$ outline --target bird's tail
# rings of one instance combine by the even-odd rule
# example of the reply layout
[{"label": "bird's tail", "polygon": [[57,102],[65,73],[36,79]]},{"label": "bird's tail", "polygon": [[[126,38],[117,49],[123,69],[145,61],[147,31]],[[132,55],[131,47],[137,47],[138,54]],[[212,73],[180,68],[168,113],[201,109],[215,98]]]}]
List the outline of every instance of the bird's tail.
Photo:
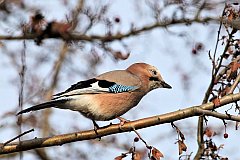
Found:
[{"label": "bird's tail", "polygon": [[17,113],[17,115],[18,115],[32,111],[40,110],[43,109],[48,108],[55,107],[60,104],[63,103],[62,101],[66,102],[64,101],[66,100],[54,100],[47,102],[33,106],[23,110]]}]

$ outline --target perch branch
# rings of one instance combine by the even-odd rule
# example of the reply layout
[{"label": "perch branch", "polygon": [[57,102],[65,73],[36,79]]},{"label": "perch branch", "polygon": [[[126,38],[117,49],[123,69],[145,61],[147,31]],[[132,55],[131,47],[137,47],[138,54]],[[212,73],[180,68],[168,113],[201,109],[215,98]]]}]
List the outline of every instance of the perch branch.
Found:
[{"label": "perch branch", "polygon": [[[187,118],[204,114],[203,110],[211,110],[216,108],[212,102],[201,105],[195,106],[180,110],[164,114],[146,118],[134,121],[127,122],[119,129],[119,124],[115,124],[100,128],[97,132],[98,134],[93,130],[83,131],[74,133],[59,135],[54,136],[45,138],[33,138],[35,139],[21,141],[20,143],[10,143],[6,145],[0,144],[0,154],[7,154],[15,152],[30,150],[31,149],[47,147],[61,145],[68,143],[85,140],[94,139],[105,136],[119,133],[133,131],[133,125],[136,130],[153,126],[161,124],[168,123]],[[217,107],[220,107],[230,103],[235,102],[240,100],[240,93],[228,95],[220,99],[220,105]],[[238,117],[230,116],[220,117],[224,115],[219,115],[215,114],[215,117],[219,117],[233,120],[240,121]],[[207,113],[209,112],[205,112],[205,114]]]}]

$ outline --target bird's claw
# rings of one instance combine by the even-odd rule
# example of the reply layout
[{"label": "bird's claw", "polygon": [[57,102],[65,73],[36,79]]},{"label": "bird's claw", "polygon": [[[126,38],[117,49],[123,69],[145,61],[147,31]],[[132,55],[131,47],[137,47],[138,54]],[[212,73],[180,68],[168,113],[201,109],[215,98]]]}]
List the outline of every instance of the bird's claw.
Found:
[{"label": "bird's claw", "polygon": [[120,117],[117,118],[120,120],[119,127],[122,131],[122,127],[126,122],[130,122],[131,121],[124,118]]}]

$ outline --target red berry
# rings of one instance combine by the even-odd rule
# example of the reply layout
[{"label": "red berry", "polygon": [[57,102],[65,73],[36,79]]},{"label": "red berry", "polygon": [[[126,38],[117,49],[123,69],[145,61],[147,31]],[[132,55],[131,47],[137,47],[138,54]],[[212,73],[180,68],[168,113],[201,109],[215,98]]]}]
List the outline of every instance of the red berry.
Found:
[{"label": "red berry", "polygon": [[134,139],[134,142],[138,142],[139,140],[138,136],[137,138],[136,136]]},{"label": "red berry", "polygon": [[224,133],[224,137],[225,139],[228,138],[228,134],[226,133]]},{"label": "red berry", "polygon": [[196,55],[197,53],[197,51],[194,47],[192,50],[192,54]]},{"label": "red berry", "polygon": [[114,21],[117,23],[121,22],[120,21],[120,18],[119,17],[115,17]]}]

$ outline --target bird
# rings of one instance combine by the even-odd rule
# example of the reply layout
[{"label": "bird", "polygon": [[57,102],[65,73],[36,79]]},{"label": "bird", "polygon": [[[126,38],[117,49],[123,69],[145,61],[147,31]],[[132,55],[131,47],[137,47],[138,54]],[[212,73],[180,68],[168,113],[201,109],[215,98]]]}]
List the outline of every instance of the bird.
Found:
[{"label": "bird", "polygon": [[124,70],[116,70],[107,72],[93,78],[86,80],[78,82],[72,85],[66,90],[57,94],[55,94],[51,100],[31,107],[23,110],[17,113],[17,115],[29,112],[53,107],[63,109],[67,109],[79,112],[87,118],[91,119],[94,125],[94,128],[98,129],[99,127],[95,121],[108,121],[117,118],[123,123],[127,120],[121,117],[121,116],[137,105],[144,96],[151,91],[158,88],[166,88],[171,89],[172,87],[167,83],[163,79],[158,69],[150,64],[144,63],[134,63]]}]

